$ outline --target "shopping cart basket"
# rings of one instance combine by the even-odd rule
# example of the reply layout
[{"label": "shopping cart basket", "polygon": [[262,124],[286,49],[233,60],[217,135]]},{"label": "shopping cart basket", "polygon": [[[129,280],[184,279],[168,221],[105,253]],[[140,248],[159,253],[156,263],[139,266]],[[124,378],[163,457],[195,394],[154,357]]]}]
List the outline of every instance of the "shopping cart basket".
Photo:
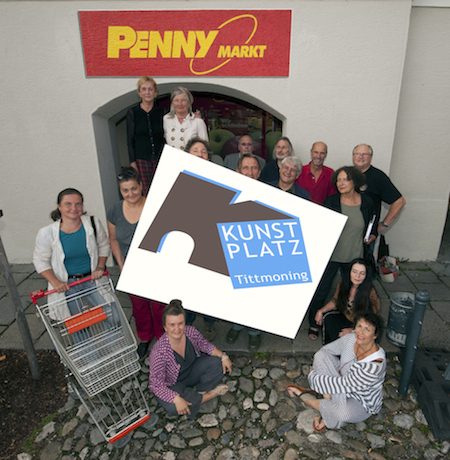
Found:
[{"label": "shopping cart basket", "polygon": [[122,447],[128,442],[131,437],[130,432],[142,425],[151,429],[159,419],[158,414],[151,414],[140,385],[136,375],[125,378],[121,381],[116,383],[94,396],[90,397],[84,393],[76,380],[68,376],[72,386],[80,400],[87,410],[91,418],[107,441],[114,444],[118,448]]},{"label": "shopping cart basket", "polygon": [[[30,293],[31,297],[38,310],[46,328],[64,365],[68,367],[79,384],[89,396],[93,396],[140,370],[139,358],[136,349],[136,342],[127,319],[114,292],[111,280],[105,276],[93,283],[90,276],[68,285],[74,290],[82,284],[82,289],[74,292],[58,293],[54,290],[45,292],[41,290]],[[39,305],[38,299],[49,300],[45,305]]]}]

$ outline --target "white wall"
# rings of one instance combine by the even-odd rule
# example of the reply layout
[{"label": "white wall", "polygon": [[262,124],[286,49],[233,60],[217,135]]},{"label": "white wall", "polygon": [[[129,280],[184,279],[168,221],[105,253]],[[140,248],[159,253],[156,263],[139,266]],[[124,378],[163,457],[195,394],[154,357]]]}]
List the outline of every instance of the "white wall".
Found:
[{"label": "white wall", "polygon": [[[104,187],[105,171],[114,171],[114,164],[107,161],[110,139],[95,139],[92,115],[113,100],[119,100],[134,90],[136,78],[85,78],[77,11],[84,9],[198,9],[223,8],[223,1],[175,1],[57,2],[0,2],[0,38],[2,45],[0,126],[2,177],[0,184],[1,207],[6,215],[0,220],[0,231],[11,262],[30,262],[36,230],[49,223],[48,213],[54,208],[57,192],[69,186],[79,188],[85,195],[86,209],[105,221],[103,192],[113,193],[110,185]],[[408,32],[411,5],[409,0],[321,1],[288,1],[248,0],[244,8],[289,8],[293,10],[290,78],[209,77],[157,78],[159,84],[174,86],[182,81],[191,87],[207,83],[222,88],[229,94],[244,93],[284,120],[284,135],[289,136],[303,160],[307,162],[310,145],[317,140],[324,140],[329,146],[328,163],[332,168],[351,163],[351,150],[357,143],[368,142],[377,151],[375,165],[388,172],[391,160]],[[226,8],[243,8],[240,0],[230,0]],[[96,147],[100,150],[103,176],[101,181]]]},{"label": "white wall", "polygon": [[450,186],[450,8],[413,8],[399,109],[391,172],[391,177],[407,199],[407,204],[396,225],[387,232],[387,240],[395,250],[395,255],[413,260],[434,260],[438,254],[448,209]]}]

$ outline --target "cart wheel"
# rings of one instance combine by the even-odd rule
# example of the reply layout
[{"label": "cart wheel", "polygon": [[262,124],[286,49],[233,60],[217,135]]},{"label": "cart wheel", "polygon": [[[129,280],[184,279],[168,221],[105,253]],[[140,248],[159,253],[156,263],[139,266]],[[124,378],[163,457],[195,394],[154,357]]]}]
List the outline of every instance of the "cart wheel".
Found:
[{"label": "cart wheel", "polygon": [[71,376],[66,374],[67,382],[67,386],[69,395],[75,400],[79,400],[83,399],[86,395],[86,393],[83,388],[82,388],[77,384],[74,383]]},{"label": "cart wheel", "polygon": [[159,420],[159,418],[158,414],[154,413],[150,413],[150,419],[142,425],[146,430],[153,430]]},{"label": "cart wheel", "polygon": [[75,400],[79,400],[80,398],[76,392],[74,387],[70,379],[67,379],[67,386],[69,395]]},{"label": "cart wheel", "polygon": [[130,441],[132,436],[131,433],[128,433],[128,434],[117,440],[113,445],[115,448],[120,449],[127,445]]}]

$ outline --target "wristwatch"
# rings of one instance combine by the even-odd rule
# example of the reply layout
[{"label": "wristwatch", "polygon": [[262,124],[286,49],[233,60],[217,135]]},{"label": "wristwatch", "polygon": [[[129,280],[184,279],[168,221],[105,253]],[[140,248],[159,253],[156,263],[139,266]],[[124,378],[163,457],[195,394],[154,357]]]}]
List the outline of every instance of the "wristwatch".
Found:
[{"label": "wristwatch", "polygon": [[384,220],[381,222],[382,226],[383,226],[387,228],[388,227],[388,223],[387,225]]}]

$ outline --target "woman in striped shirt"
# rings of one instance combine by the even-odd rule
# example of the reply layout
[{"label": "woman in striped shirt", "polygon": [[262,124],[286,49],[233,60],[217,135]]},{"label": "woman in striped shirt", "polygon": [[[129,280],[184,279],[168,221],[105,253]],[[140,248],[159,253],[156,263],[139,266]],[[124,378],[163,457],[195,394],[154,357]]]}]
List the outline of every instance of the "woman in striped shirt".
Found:
[{"label": "woman in striped shirt", "polygon": [[379,412],[382,406],[383,397],[382,390],[386,372],[386,358],[384,350],[377,344],[377,340],[380,336],[383,325],[383,318],[370,311],[359,313],[356,319],[356,325],[353,333],[344,336],[324,346],[315,354],[312,368],[308,376],[311,391],[292,384],[287,389],[291,396],[300,396],[305,392],[314,392],[319,395],[323,395],[323,399],[312,399],[304,402],[321,413],[315,418],[313,424],[314,429],[319,432],[327,428],[340,428],[347,423],[358,423]]}]

